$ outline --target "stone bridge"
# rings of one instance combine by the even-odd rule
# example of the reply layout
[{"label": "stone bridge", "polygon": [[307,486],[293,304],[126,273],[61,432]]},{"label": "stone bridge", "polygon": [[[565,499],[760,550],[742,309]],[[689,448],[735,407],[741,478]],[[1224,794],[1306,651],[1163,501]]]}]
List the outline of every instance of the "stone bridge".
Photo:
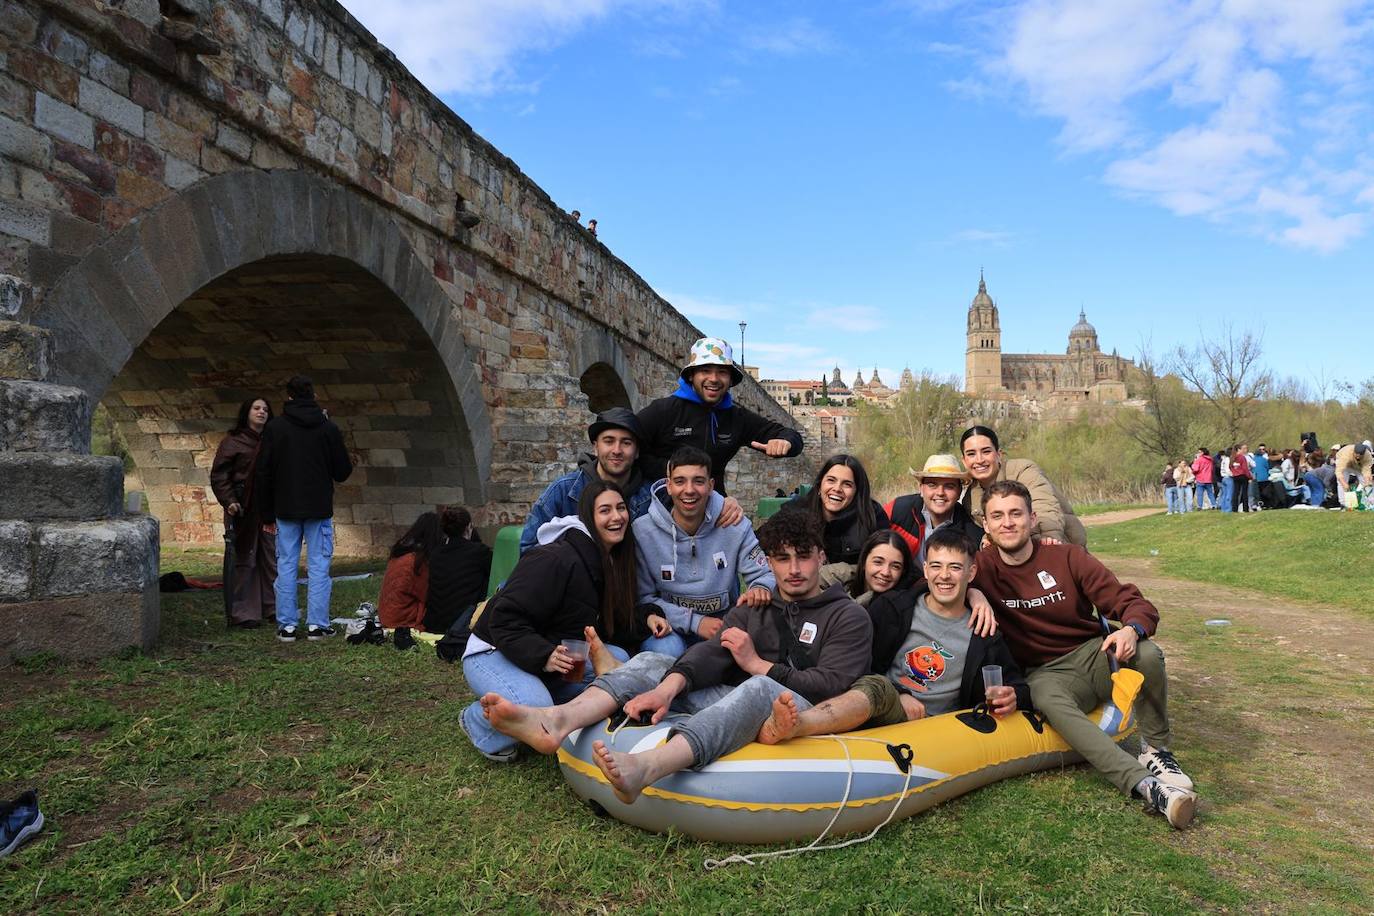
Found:
[{"label": "stone bridge", "polygon": [[[206,486],[210,460],[243,399],[267,395],[279,409],[285,378],[305,371],[344,432],[358,469],[337,495],[339,552],[379,554],[420,511],[442,503],[468,504],[485,527],[517,522],[547,482],[570,467],[583,444],[588,412],[617,404],[637,407],[668,391],[697,329],[404,69],[348,12],[328,0],[0,0],[0,512],[0,657],[47,649],[86,656],[156,639],[158,542],[219,543],[221,514]],[[748,453],[732,469],[732,489],[746,501],[807,474],[805,459],[770,462]],[[90,455],[92,410],[102,404],[132,462],[127,483],[145,494],[148,514],[126,513],[121,459]],[[736,394],[752,408],[786,418],[754,381],[748,379]]]}]

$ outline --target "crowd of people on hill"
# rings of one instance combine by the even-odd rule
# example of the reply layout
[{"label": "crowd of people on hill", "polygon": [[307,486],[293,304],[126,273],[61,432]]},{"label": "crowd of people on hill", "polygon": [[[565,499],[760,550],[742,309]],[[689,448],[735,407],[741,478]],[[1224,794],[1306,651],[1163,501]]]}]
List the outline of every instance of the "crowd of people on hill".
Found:
[{"label": "crowd of people on hill", "polygon": [[[725,487],[727,467],[743,447],[776,459],[802,453],[802,434],[734,403],[730,391],[744,378],[725,340],[704,338],[694,343],[675,390],[638,411],[615,407],[598,414],[587,430],[590,450],[533,503],[520,538],[518,561],[492,597],[483,601],[492,555],[477,539],[467,510],[451,507],[423,514],[392,548],[379,599],[380,620],[404,649],[417,631],[457,636],[462,672],[477,699],[462,711],[459,723],[477,751],[493,762],[513,761],[524,747],[551,754],[571,731],[619,711],[657,721],[670,711],[683,714],[665,745],[631,755],[596,746],[596,763],[625,803],[667,774],[709,762],[748,743],[909,721],[979,705],[994,717],[1035,709],[1111,781],[1180,828],[1191,822],[1198,796],[1171,751],[1162,655],[1152,640],[1160,615],[1135,587],[1121,582],[1085,549],[1086,532],[1069,503],[1033,460],[1005,456],[995,430],[978,424],[964,431],[952,453],[929,455],[913,476],[916,490],[880,505],[860,459],[843,453],[825,459],[812,483],[756,528]],[[328,560],[332,553],[332,487],[352,470],[337,427],[315,401],[309,379],[296,377],[280,418],[261,397],[248,402],[214,464],[215,491],[237,533],[232,625],[250,626],[275,614],[280,640],[297,639],[296,572],[302,541],[309,553],[306,639],[328,636]],[[1107,671],[1116,664],[1144,673],[1140,754],[1127,753],[1084,714],[1110,693]],[[1001,666],[1002,684],[983,687],[983,667]]]},{"label": "crowd of people on hill", "polygon": [[1205,508],[1225,512],[1256,512],[1268,509],[1347,509],[1364,508],[1373,487],[1374,449],[1369,441],[1334,445],[1328,450],[1321,449],[1315,433],[1303,433],[1299,447],[1271,450],[1262,442],[1252,452],[1245,442],[1214,453],[1201,446],[1194,457],[1167,461],[1160,478],[1167,514],[1182,514]]}]

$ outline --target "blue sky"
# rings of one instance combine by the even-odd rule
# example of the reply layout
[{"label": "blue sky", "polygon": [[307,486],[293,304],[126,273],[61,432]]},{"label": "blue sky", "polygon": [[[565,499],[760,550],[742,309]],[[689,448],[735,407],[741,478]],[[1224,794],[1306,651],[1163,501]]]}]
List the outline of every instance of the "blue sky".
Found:
[{"label": "blue sky", "polygon": [[602,240],[699,326],[739,344],[738,321],[748,321],[744,356],[768,377],[813,377],[839,363],[847,380],[876,366],[890,384],[904,368],[962,375],[965,313],[982,269],[1000,310],[1006,352],[1060,352],[1082,306],[1105,348],[1132,357],[1146,341],[1158,352],[1218,333],[1223,322],[1263,334],[1266,361],[1277,373],[1320,387],[1374,377],[1357,341],[1367,324],[1374,271],[1373,4],[1370,0],[1005,0],[852,0],[844,3],[690,0],[343,0],[422,80],[565,207],[599,219]]}]

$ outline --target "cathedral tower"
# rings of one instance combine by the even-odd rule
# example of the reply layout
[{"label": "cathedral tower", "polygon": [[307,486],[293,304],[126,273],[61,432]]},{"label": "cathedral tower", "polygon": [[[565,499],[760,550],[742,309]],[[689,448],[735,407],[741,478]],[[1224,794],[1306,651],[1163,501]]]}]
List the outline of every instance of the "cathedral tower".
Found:
[{"label": "cathedral tower", "polygon": [[965,388],[967,394],[980,394],[1003,389],[1001,360],[1000,326],[997,307],[987,291],[981,271],[978,290],[968,309]]}]

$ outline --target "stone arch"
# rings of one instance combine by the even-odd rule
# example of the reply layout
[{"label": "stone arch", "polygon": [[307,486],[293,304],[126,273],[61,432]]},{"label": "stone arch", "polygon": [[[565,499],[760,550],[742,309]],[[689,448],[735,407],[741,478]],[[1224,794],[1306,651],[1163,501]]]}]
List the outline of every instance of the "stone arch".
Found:
[{"label": "stone arch", "polygon": [[[282,264],[348,272],[355,285],[371,288],[386,307],[397,309],[395,323],[414,329],[397,339],[422,353],[431,372],[448,378],[436,423],[452,423],[462,444],[457,454],[419,442],[412,447],[428,450],[431,465],[457,458],[463,465],[462,498],[470,506],[486,502],[493,441],[480,375],[465,345],[460,324],[452,318],[453,302],[392,217],[376,204],[333,182],[300,171],[242,171],[209,178],[176,195],[91,250],[55,283],[33,318],[54,331],[56,381],[85,389],[98,401],[163,322],[184,306],[265,265],[280,270]],[[392,488],[388,501],[410,512],[422,504],[420,482],[408,489],[390,481],[402,471],[374,462],[376,480],[366,483]],[[235,389],[232,366],[199,383]],[[362,521],[377,524],[376,541],[401,519],[372,517]],[[185,477],[205,477],[203,453],[194,468],[182,467]],[[384,436],[374,435],[377,462],[386,462]],[[428,494],[443,502],[447,488],[435,481]]]},{"label": "stone arch", "polygon": [[591,411],[598,412],[612,406],[626,406],[635,411],[643,406],[640,392],[627,358],[615,334],[606,328],[594,327],[587,330],[581,335],[571,356],[571,371],[579,381],[581,389],[589,398]]}]

